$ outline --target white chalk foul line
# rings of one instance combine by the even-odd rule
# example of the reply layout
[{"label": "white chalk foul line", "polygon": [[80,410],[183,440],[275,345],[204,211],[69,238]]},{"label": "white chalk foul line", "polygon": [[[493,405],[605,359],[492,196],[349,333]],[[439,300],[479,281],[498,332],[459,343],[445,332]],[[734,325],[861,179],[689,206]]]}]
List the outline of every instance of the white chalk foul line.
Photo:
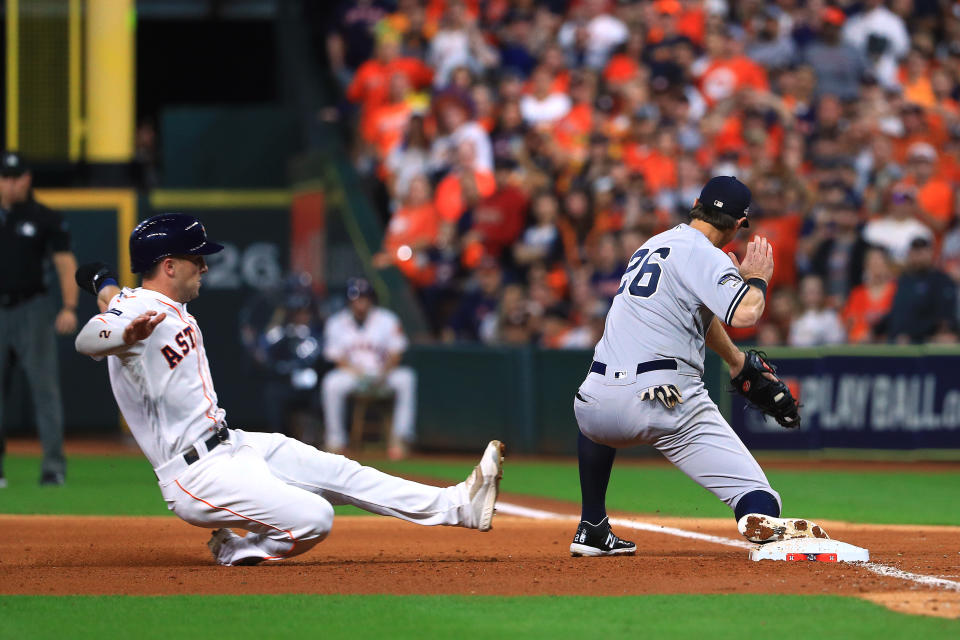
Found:
[{"label": "white chalk foul line", "polygon": [[909,572],[904,571],[890,566],[872,562],[854,563],[875,573],[882,576],[897,578],[914,582],[932,587],[940,587],[949,590],[960,592],[960,582],[949,580],[942,578]]},{"label": "white chalk foul line", "polygon": [[[716,536],[623,518],[610,518],[611,524],[620,527],[665,534],[746,549],[752,549],[755,545],[746,541]],[[874,562],[858,563],[850,563],[864,568],[880,576],[895,578],[920,584],[960,592],[960,582],[938,577],[904,571],[890,566]],[[579,521],[578,517],[497,501],[496,508],[499,513],[542,520],[553,519]]]}]

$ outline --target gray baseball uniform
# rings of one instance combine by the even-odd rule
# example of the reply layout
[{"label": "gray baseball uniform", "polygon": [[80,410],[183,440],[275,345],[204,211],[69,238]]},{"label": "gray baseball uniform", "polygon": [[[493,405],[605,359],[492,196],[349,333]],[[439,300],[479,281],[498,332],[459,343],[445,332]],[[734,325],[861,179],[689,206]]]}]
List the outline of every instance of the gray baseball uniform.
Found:
[{"label": "gray baseball uniform", "polygon": [[[678,468],[733,508],[742,496],[754,490],[764,490],[779,499],[758,464],[713,404],[702,382],[706,331],[715,315],[729,325],[736,309],[749,289],[728,257],[696,229],[683,224],[651,238],[632,256],[606,319],[604,334],[595,349],[594,362],[573,403],[581,433],[595,442],[616,448],[648,443],[656,448]],[[641,400],[641,393],[648,387],[672,383],[682,392],[683,402],[670,410],[657,400]]]}]

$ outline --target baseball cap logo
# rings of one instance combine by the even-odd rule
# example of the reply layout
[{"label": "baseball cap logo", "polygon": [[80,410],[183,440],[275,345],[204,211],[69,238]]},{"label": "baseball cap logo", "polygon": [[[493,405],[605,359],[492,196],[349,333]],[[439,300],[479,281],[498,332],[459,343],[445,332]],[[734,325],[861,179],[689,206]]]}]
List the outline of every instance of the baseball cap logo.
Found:
[{"label": "baseball cap logo", "polygon": [[716,207],[721,208],[725,205],[724,204],[723,202],[718,200],[714,200],[713,205]]}]

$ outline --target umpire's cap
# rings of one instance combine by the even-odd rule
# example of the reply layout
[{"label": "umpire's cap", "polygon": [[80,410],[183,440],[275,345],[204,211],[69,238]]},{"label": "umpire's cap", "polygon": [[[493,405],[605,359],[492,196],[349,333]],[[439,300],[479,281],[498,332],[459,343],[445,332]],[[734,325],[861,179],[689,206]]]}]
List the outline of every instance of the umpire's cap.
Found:
[{"label": "umpire's cap", "polygon": [[[752,197],[750,189],[736,178],[732,176],[717,176],[710,179],[702,189],[699,200],[702,207],[724,215],[728,215],[736,220],[747,216]],[[744,229],[749,227],[749,220],[745,220],[743,225]]]},{"label": "umpire's cap", "polygon": [[374,299],[374,292],[370,282],[363,278],[357,277],[348,279],[347,283],[346,294],[348,300],[353,301],[361,297],[366,297],[370,299]]},{"label": "umpire's cap", "polygon": [[23,157],[18,152],[6,151],[0,157],[0,176],[5,177],[19,177],[29,171],[29,168]]},{"label": "umpire's cap", "polygon": [[219,252],[223,249],[222,245],[208,240],[203,226],[199,219],[185,214],[169,213],[153,216],[137,225],[131,233],[129,244],[133,274],[147,271],[156,262],[166,257],[182,255],[207,255]]}]

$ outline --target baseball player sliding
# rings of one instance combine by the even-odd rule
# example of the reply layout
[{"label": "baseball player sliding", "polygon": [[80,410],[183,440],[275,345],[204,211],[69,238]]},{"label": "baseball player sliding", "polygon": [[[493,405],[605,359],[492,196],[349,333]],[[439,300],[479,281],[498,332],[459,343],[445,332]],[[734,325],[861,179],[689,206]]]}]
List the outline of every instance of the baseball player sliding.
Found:
[{"label": "baseball player sliding", "polygon": [[636,545],[612,534],[605,508],[605,495],[617,447],[651,444],[677,467],[732,508],[741,534],[758,544],[790,537],[827,537],[820,527],[806,520],[780,518],[781,501],[758,464],[711,401],[702,381],[705,344],[718,353],[730,367],[734,387],[785,427],[799,427],[797,402],[758,352],[743,353],[732,343],[720,322],[740,328],[754,325],[764,312],[766,288],[774,269],[772,246],[761,236],[749,242],[743,262],[719,249],[732,241],[739,229],[748,227],[749,188],[732,176],[711,178],[691,211],[692,221],[652,237],[632,255],[610,310],[588,374],[575,396],[574,409],[579,426],[578,452],[582,499],[582,517],[569,552],[575,556],[598,556],[635,553]]},{"label": "baseball player sliding", "polygon": [[[77,271],[77,283],[97,296],[101,313],[88,321],[76,339],[76,350],[99,360],[106,356],[114,396],[139,446],[152,465],[168,507],[182,519],[197,526],[215,528],[208,545],[217,564],[246,565],[302,554],[329,535],[333,522],[333,505],[346,504],[424,525],[452,525],[489,531],[502,472],[502,444],[490,441],[478,465],[464,482],[443,489],[393,477],[338,455],[324,452],[279,434],[255,433],[227,427],[224,410],[218,405],[200,327],[185,305],[198,296],[203,274],[208,271],[203,257],[221,250],[222,246],[209,240],[200,221],[184,214],[163,214],[140,223],[130,235],[130,249],[133,272],[142,274],[142,287],[120,290],[114,275],[102,264],[85,265]],[[235,534],[229,527],[248,530],[246,537]]]}]

